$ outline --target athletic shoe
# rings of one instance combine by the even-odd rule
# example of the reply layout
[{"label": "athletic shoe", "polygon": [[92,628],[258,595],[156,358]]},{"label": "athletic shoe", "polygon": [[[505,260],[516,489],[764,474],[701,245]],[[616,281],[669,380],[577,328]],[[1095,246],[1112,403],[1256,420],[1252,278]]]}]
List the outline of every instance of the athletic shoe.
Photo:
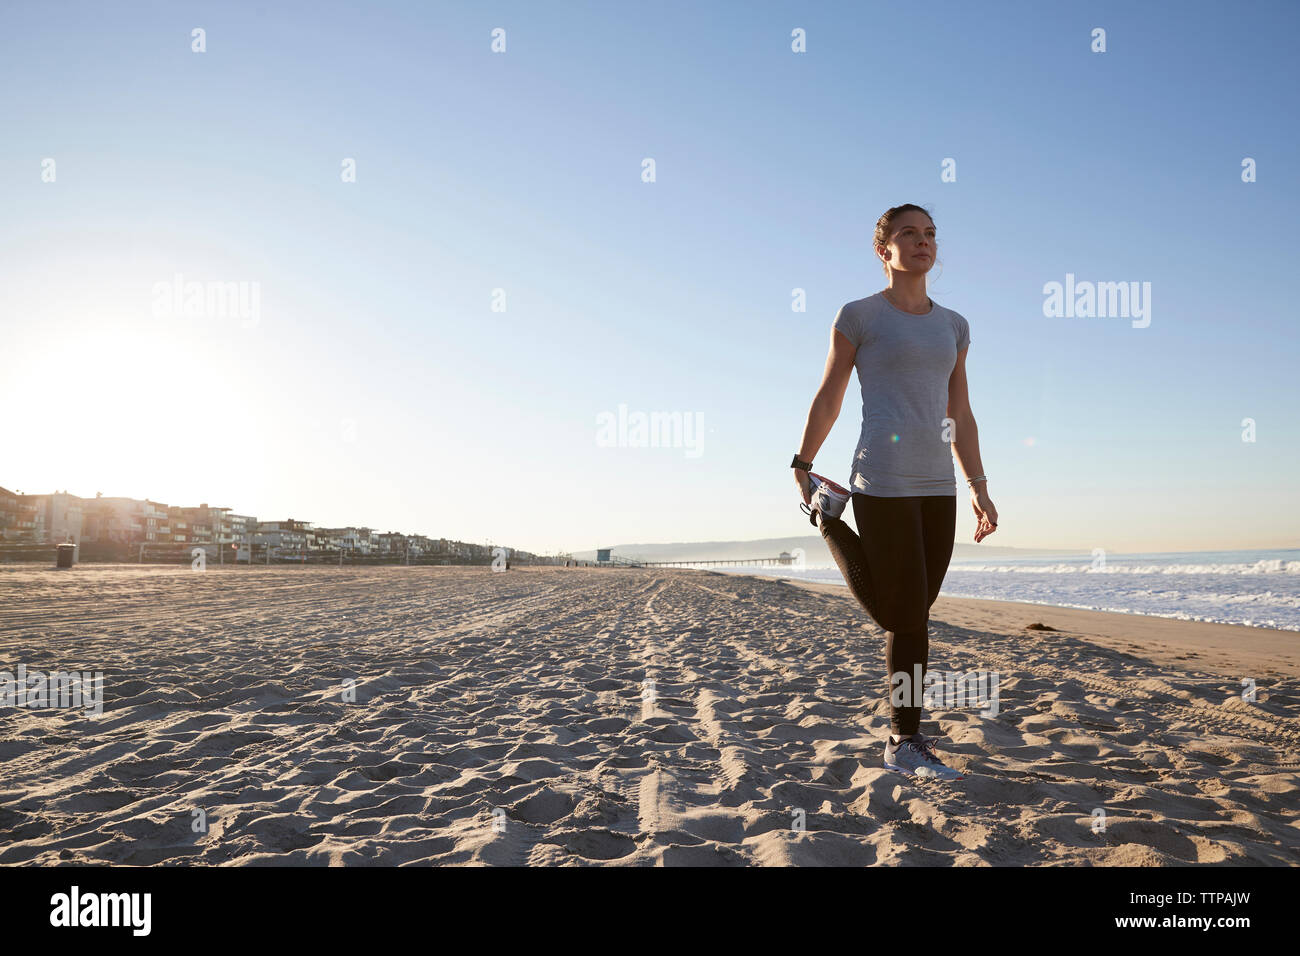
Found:
[{"label": "athletic shoe", "polygon": [[849,500],[850,494],[848,490],[828,479],[810,472],[809,478],[812,489],[810,496],[811,505],[800,504],[800,508],[809,515],[810,523],[817,527],[816,516],[819,512],[825,516],[839,519]]},{"label": "athletic shoe", "polygon": [[965,775],[959,771],[944,764],[935,751],[934,742],[937,738],[918,733],[914,737],[904,738],[897,744],[887,738],[883,765],[888,769],[916,778],[948,781],[964,779]]}]

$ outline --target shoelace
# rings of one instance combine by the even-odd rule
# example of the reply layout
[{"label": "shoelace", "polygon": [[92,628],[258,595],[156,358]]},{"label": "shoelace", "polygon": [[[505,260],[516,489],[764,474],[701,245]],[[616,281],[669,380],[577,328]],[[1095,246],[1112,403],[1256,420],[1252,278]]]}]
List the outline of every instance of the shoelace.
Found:
[{"label": "shoelace", "polygon": [[921,754],[923,758],[933,763],[942,764],[942,762],[935,752],[934,741],[940,738],[923,735],[921,741],[912,740],[906,741],[912,748]]},{"label": "shoelace", "polygon": [[941,763],[940,759],[936,755],[932,744],[928,742],[918,743],[914,741],[909,741],[910,748],[918,752],[926,760],[932,763]]}]

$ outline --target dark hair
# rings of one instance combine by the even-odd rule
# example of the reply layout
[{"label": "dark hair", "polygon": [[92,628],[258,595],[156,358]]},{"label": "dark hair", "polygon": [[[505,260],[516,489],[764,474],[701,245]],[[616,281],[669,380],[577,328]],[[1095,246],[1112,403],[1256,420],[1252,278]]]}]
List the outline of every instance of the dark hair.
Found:
[{"label": "dark hair", "polygon": [[[889,240],[892,233],[892,224],[896,217],[903,213],[910,211],[915,211],[925,214],[934,223],[933,217],[928,210],[918,205],[909,203],[890,208],[878,219],[875,229],[873,247],[873,252],[877,246],[888,246]],[[886,279],[889,280],[889,265],[882,260],[882,268],[885,272]]]}]

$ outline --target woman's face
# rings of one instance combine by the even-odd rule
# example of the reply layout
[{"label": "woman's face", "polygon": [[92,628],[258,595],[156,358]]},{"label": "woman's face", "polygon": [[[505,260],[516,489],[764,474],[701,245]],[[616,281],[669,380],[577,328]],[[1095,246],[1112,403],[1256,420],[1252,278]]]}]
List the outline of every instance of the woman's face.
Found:
[{"label": "woman's face", "polygon": [[883,260],[889,264],[891,270],[924,273],[932,267],[937,253],[936,231],[932,220],[923,213],[913,210],[897,215],[892,225],[892,233],[885,251],[889,256]]}]

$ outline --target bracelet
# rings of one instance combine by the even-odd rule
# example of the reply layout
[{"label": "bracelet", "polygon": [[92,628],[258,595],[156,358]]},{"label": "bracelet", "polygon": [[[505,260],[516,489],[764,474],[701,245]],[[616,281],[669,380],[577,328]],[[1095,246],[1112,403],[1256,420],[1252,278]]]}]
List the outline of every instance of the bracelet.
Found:
[{"label": "bracelet", "polygon": [[968,486],[973,487],[973,483],[977,481],[987,481],[987,475],[981,475],[973,478],[967,478]]}]

